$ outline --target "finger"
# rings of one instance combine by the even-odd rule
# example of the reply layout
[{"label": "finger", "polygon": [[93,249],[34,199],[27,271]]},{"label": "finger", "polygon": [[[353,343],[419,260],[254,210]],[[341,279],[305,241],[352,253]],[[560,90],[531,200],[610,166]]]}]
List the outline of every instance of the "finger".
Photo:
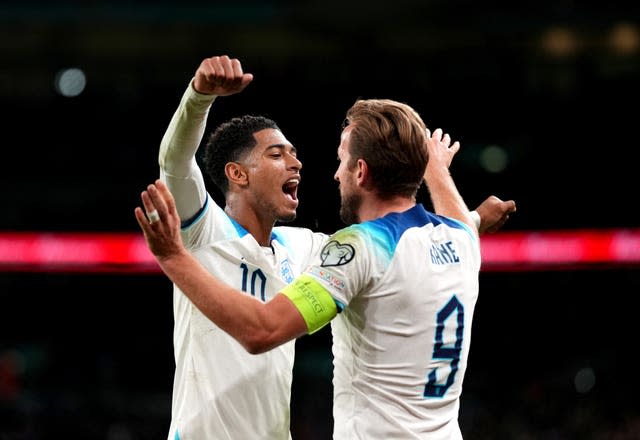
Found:
[{"label": "finger", "polygon": [[232,69],[232,75],[229,79],[230,85],[237,88],[241,90],[245,88],[253,79],[253,74],[244,74],[240,61],[237,59],[232,59],[230,69]]},{"label": "finger", "polygon": [[144,208],[147,213],[151,212],[156,209],[156,208],[149,195],[148,191],[144,191],[141,193],[141,197],[143,204]]},{"label": "finger", "polygon": [[427,139],[431,138],[431,133],[429,129],[427,127],[426,131],[426,135]]},{"label": "finger", "polygon": [[244,89],[253,79],[253,74],[248,73],[243,75],[241,83],[241,87]]},{"label": "finger", "polygon": [[150,225],[143,210],[139,207],[135,207],[134,214],[136,218],[137,222],[142,230],[143,230],[144,234],[147,235],[149,231]]},{"label": "finger", "polygon": [[241,78],[243,75],[243,70],[240,62],[238,59],[234,59],[232,60],[231,61],[231,68],[233,73],[233,77],[236,78]]},{"label": "finger", "polygon": [[432,138],[439,142],[441,140],[442,136],[442,129],[438,128],[433,132]]},{"label": "finger", "polygon": [[221,74],[225,81],[229,82],[230,81],[234,81],[235,79],[234,65],[233,61],[227,55],[220,57],[220,61],[223,71]]},{"label": "finger", "polygon": [[211,57],[213,58],[208,58],[204,60],[201,64],[201,68],[199,70],[205,75],[207,79],[211,77],[215,72],[215,67],[214,58],[216,57]]},{"label": "finger", "polygon": [[166,205],[168,214],[173,214],[176,210],[175,200],[172,194],[164,182],[158,179],[155,184],[158,191],[162,197]]},{"label": "finger", "polygon": [[157,188],[156,184],[149,184],[147,190],[147,192],[151,201],[153,205],[157,211],[161,221],[165,221],[167,214],[167,207],[162,195]]},{"label": "finger", "polygon": [[224,77],[224,68],[222,64],[221,57],[217,57],[210,58],[210,64],[209,62],[210,70],[209,74],[207,78],[210,82],[214,82],[214,81]]},{"label": "finger", "polygon": [[453,144],[449,149],[455,154],[459,151],[460,147],[460,143],[457,141],[456,140]]},{"label": "finger", "polygon": [[449,134],[445,133],[442,139],[443,144],[447,147],[448,147],[451,142],[451,138],[450,138]]},{"label": "finger", "polygon": [[496,232],[502,228],[502,227],[506,222],[508,218],[509,217],[502,217],[502,218],[498,220],[495,224],[490,227],[487,231],[492,233]]}]

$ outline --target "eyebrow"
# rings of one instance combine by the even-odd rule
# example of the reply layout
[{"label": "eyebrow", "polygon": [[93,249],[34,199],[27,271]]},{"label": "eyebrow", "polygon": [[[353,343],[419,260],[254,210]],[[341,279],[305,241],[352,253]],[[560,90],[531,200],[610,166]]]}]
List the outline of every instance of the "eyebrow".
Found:
[{"label": "eyebrow", "polygon": [[283,150],[289,148],[292,150],[290,151],[297,153],[297,148],[292,145],[284,144],[272,144],[274,145],[270,145],[265,148],[265,151],[276,148],[277,149]]}]

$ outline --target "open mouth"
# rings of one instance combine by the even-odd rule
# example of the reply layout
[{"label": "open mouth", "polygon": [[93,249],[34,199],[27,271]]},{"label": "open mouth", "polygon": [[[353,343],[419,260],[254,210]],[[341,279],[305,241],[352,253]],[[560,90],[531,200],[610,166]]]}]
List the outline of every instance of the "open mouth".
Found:
[{"label": "open mouth", "polygon": [[294,201],[297,201],[297,191],[299,184],[299,179],[289,179],[282,187],[282,189],[285,194]]}]

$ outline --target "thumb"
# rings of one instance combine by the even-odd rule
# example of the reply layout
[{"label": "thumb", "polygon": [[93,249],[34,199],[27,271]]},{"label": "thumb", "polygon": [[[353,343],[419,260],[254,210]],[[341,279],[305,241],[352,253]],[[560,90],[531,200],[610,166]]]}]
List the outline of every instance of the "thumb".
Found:
[{"label": "thumb", "polygon": [[249,83],[253,81],[253,74],[249,73],[243,74],[243,75],[241,83],[241,87],[244,89]]}]

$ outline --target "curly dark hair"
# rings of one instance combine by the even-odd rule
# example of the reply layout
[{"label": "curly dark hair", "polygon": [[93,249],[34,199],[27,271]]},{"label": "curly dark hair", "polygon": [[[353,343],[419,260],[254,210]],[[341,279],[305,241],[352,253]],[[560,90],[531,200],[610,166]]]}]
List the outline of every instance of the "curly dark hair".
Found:
[{"label": "curly dark hair", "polygon": [[229,189],[228,180],[225,174],[225,165],[230,162],[236,162],[241,160],[256,146],[256,140],[252,134],[267,128],[280,130],[276,123],[267,117],[250,115],[246,115],[239,117],[235,117],[219,126],[209,137],[202,155],[202,159],[205,171],[218,188],[226,195]]}]

